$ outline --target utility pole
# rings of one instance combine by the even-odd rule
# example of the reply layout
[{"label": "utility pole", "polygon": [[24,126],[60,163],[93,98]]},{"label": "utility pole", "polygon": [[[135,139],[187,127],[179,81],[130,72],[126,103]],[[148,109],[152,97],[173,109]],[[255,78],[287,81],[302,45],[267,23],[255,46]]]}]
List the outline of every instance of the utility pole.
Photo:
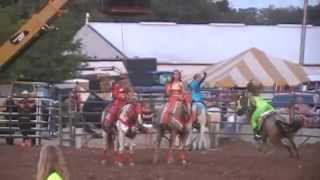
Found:
[{"label": "utility pole", "polygon": [[306,37],[307,21],[307,12],[308,4],[308,0],[304,0],[304,5],[303,18],[301,30],[301,34],[300,49],[300,53],[299,64],[302,65],[304,64],[305,48]]}]

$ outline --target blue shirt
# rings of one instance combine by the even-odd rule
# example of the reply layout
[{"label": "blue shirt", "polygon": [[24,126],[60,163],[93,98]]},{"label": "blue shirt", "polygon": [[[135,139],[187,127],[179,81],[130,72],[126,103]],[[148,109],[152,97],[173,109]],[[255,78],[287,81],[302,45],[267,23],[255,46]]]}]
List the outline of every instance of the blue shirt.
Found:
[{"label": "blue shirt", "polygon": [[191,88],[192,96],[192,101],[197,101],[195,102],[201,101],[203,100],[203,96],[201,92],[201,82],[196,80],[193,80],[189,86],[190,90]]}]

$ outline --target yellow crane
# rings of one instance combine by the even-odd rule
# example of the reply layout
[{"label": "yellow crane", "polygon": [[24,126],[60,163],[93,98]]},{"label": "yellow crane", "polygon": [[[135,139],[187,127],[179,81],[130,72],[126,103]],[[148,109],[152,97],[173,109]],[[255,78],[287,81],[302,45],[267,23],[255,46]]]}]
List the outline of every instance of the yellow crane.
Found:
[{"label": "yellow crane", "polygon": [[0,68],[1,68],[6,64],[20,51],[29,44],[34,37],[35,39],[40,32],[40,31],[45,30],[49,27],[47,23],[48,23],[50,19],[61,13],[61,8],[65,5],[68,0],[49,0],[47,4],[37,13],[33,14],[33,15],[15,34],[1,46],[0,47]]},{"label": "yellow crane", "polygon": [[[4,65],[8,64],[13,57],[17,54],[37,37],[41,31],[46,31],[49,27],[48,22],[54,17],[62,13],[61,8],[70,0],[48,0],[48,3],[37,13],[33,14],[31,18],[8,40],[0,47],[0,69],[2,69]],[[99,0],[100,4],[99,5],[102,9],[100,10],[107,11],[113,15],[128,15],[143,14],[148,12],[144,9],[150,5],[150,0],[140,0],[136,1],[128,0]],[[104,9],[107,7],[109,9]]]}]

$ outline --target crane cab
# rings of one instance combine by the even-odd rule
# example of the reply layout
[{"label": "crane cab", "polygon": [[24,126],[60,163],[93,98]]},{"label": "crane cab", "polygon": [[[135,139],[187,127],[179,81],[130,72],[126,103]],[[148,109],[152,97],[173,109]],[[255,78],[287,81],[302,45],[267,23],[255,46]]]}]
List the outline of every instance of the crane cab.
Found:
[{"label": "crane cab", "polygon": [[150,11],[150,0],[99,0],[98,2],[99,4],[99,8],[102,12],[113,15],[139,15],[148,14]]}]

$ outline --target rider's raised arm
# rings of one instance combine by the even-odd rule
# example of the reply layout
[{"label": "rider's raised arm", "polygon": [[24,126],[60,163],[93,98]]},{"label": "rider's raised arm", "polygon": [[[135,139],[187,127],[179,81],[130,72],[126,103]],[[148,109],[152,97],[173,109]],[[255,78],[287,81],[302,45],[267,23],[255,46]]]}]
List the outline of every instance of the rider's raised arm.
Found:
[{"label": "rider's raised arm", "polygon": [[207,76],[207,73],[205,72],[204,71],[202,79],[199,81],[199,84],[203,83]]}]

